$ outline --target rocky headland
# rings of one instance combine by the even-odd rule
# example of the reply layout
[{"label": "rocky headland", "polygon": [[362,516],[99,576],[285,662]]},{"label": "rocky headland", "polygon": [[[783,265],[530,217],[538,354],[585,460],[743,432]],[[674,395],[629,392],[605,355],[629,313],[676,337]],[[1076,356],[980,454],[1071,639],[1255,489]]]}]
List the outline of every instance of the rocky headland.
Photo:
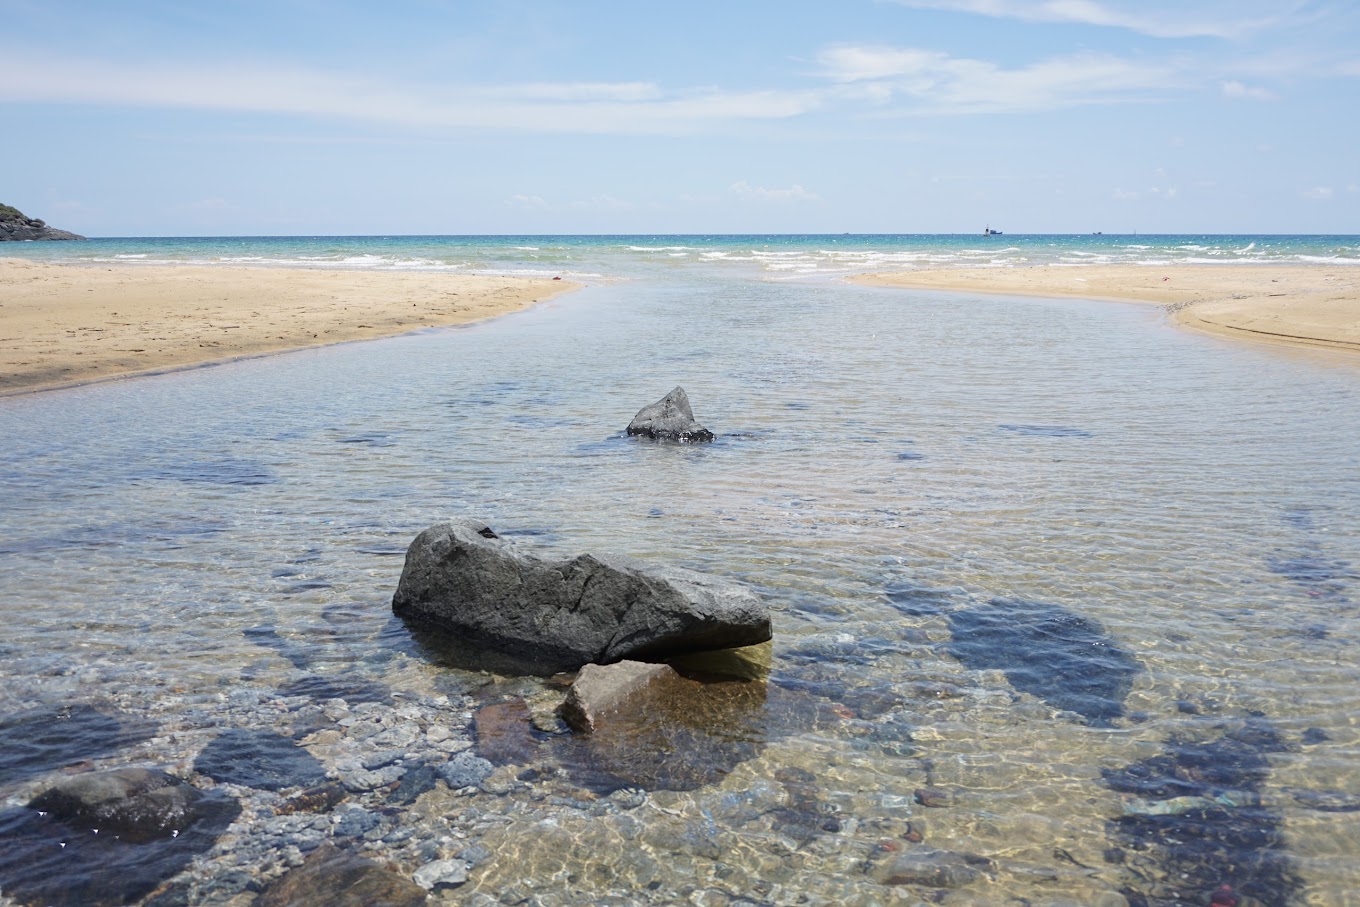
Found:
[{"label": "rocky headland", "polygon": [[86,239],[85,237],[49,226],[42,220],[28,217],[12,206],[0,204],[0,241],[74,240]]}]

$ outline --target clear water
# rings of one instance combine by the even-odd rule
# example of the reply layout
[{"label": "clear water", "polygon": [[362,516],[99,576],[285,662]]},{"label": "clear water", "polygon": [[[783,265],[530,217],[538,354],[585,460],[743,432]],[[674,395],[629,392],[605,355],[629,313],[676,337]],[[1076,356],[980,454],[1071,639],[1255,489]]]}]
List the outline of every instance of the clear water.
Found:
[{"label": "clear water", "polygon": [[[609,550],[738,577],[763,591],[777,607],[769,709],[793,695],[815,719],[788,724],[722,778],[692,791],[653,791],[647,806],[610,818],[528,790],[472,799],[494,823],[479,838],[492,855],[452,897],[519,892],[547,903],[592,903],[611,895],[661,903],[742,894],[758,902],[1006,904],[1111,904],[1166,868],[1117,831],[1119,818],[1167,798],[1115,790],[1110,773],[1260,721],[1283,743],[1248,752],[1268,767],[1252,794],[1277,827],[1292,881],[1266,903],[1347,904],[1360,888],[1360,663],[1353,648],[1360,633],[1360,362],[1337,354],[1241,346],[1172,329],[1152,307],[857,288],[822,279],[784,280],[778,265],[713,260],[707,245],[685,237],[687,259],[563,239],[573,271],[628,275],[491,323],[0,401],[0,698],[5,714],[81,701],[139,707],[158,721],[166,760],[186,768],[195,739],[243,721],[232,694],[273,691],[303,673],[377,679],[413,696],[429,696],[459,670],[437,665],[389,611],[406,543],[442,516],[478,516],[545,556]],[[991,664],[968,663],[957,643],[994,600],[1037,603],[1078,619],[1137,663],[1115,716],[1092,721],[1008,671],[1004,640]],[[635,443],[619,435],[635,411],[680,383],[718,443],[678,447]],[[981,877],[957,889],[878,885],[885,864],[920,847],[975,855]],[[836,826],[800,836],[758,800],[767,795],[782,804],[814,798]],[[245,633],[265,624],[309,653],[305,673]],[[1201,875],[1237,885],[1250,856],[1227,853]],[[158,259],[188,241],[118,242]],[[23,803],[41,776],[0,786],[9,804]],[[469,271],[505,260],[464,250]],[[92,751],[96,765],[119,765],[134,756]],[[268,241],[250,247],[262,257],[295,255]],[[1316,243],[1354,258],[1355,239]],[[530,699],[548,694],[540,681],[518,681]],[[831,269],[806,242],[790,251]],[[417,239],[400,248],[407,259],[428,255]],[[1246,786],[1230,765],[1220,789]]]}]

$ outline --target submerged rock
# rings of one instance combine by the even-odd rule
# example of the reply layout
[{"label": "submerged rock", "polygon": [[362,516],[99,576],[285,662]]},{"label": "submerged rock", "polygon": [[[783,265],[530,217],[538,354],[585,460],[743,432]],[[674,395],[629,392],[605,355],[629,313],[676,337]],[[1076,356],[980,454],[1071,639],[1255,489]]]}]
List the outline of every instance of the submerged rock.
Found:
[{"label": "submerged rock", "polygon": [[25,907],[111,907],[136,902],[188,867],[196,855],[208,851],[241,812],[236,801],[216,792],[206,794],[159,772],[135,768],[70,777],[37,797],[27,807],[0,812],[0,893]]},{"label": "submerged rock", "polygon": [[1123,702],[1131,688],[1133,679],[1142,669],[1138,661],[1104,632],[1098,623],[1055,605],[1008,599],[993,599],[989,604],[950,612],[947,616],[952,637],[947,651],[970,669],[978,670],[1001,670],[1015,689],[1034,695],[1055,707],[1080,714],[1088,723],[1101,724],[1123,715]]},{"label": "submerged rock", "polygon": [[991,861],[983,857],[927,848],[922,848],[899,855],[878,873],[879,882],[886,885],[910,885],[941,889],[949,889],[963,887],[983,877],[983,870],[991,865]]},{"label": "submerged rock", "polygon": [[325,905],[333,907],[418,907],[427,903],[427,891],[415,882],[383,867],[374,861],[351,854],[326,844],[313,851],[300,866],[289,871],[269,885],[254,901],[252,907],[300,907],[304,905]]},{"label": "submerged rock", "polygon": [[474,735],[477,752],[494,765],[524,764],[532,760],[538,748],[539,742],[534,735],[531,723],[533,715],[524,699],[517,698],[507,701],[488,704],[476,709],[473,720]]},{"label": "submerged rock", "polygon": [[1161,754],[1117,770],[1103,770],[1105,782],[1113,790],[1133,796],[1125,803],[1124,814],[1108,823],[1107,833],[1115,848],[1110,855],[1121,865],[1124,882],[1121,892],[1134,904],[1162,907],[1204,903],[1235,904],[1246,898],[1265,907],[1283,907],[1294,902],[1302,884],[1287,853],[1283,818],[1263,805],[1259,792],[1270,771],[1268,755],[1288,749],[1272,726],[1262,719],[1252,718],[1226,727],[1220,737],[1206,740],[1172,737]]},{"label": "submerged rock", "polygon": [[593,664],[585,665],[570,689],[561,711],[563,719],[575,730],[582,732],[593,731],[598,718],[607,712],[618,709],[654,682],[676,672],[669,666],[630,661],[624,661],[608,666]]},{"label": "submerged rock", "polygon": [[685,442],[709,442],[715,439],[715,435],[695,420],[687,394],[682,387],[677,386],[662,399],[640,410],[629,424],[627,434],[647,437],[652,439]]},{"label": "submerged rock", "polygon": [[564,735],[549,742],[551,747],[573,778],[584,787],[603,792],[632,787],[647,789],[691,790],[720,781],[742,762],[758,756],[770,734],[772,717],[767,709],[767,698],[772,688],[764,682],[731,680],[707,683],[683,677],[668,668],[647,685],[643,695],[625,696],[610,708],[595,715],[591,733]]},{"label": "submerged rock", "polygon": [[110,771],[86,773],[63,779],[31,801],[28,808],[51,814],[60,820],[87,825],[98,832],[119,836],[129,841],[140,842],[169,837],[190,826],[200,817],[200,806],[205,794],[186,783],[163,772],[142,768],[125,768]]},{"label": "submerged rock", "polygon": [[678,568],[647,565],[627,558],[584,554],[555,564],[519,552],[482,522],[464,520],[437,524],[425,530],[412,542],[392,604],[396,615],[436,624],[472,648],[489,648],[516,662],[525,673],[550,674],[637,656],[656,657],[761,643],[772,638],[769,607],[752,591],[734,582]]}]

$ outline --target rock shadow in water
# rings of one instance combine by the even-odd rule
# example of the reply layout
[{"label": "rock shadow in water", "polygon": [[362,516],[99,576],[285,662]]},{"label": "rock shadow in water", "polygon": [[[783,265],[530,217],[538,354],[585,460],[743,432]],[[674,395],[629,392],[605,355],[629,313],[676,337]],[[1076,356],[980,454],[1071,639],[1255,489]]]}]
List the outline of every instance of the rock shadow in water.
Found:
[{"label": "rock shadow in water", "polygon": [[1249,896],[1264,907],[1286,907],[1302,885],[1285,850],[1282,818],[1261,804],[1260,790],[1270,770],[1267,755],[1288,749],[1275,730],[1265,719],[1251,718],[1227,728],[1219,737],[1206,741],[1172,737],[1161,754],[1117,770],[1102,771],[1109,788],[1133,796],[1125,805],[1125,815],[1107,822],[1107,834],[1114,846],[1106,856],[1122,866],[1129,883],[1121,890],[1133,907],[1164,907],[1208,903],[1215,891],[1238,897]]},{"label": "rock shadow in water", "polygon": [[158,726],[148,719],[102,711],[88,704],[75,705],[29,710],[0,719],[0,785],[35,777],[79,761],[105,756],[154,736]]},{"label": "rock shadow in water", "polygon": [[1279,555],[1267,559],[1267,567],[1271,572],[1300,586],[1310,597],[1338,602],[1348,601],[1346,594],[1348,582],[1357,579],[1358,575],[1348,562],[1327,557],[1315,549],[1287,555]]},{"label": "rock shadow in water", "polygon": [[378,703],[390,705],[393,700],[391,689],[384,684],[360,677],[344,676],[308,675],[280,686],[277,693],[283,697],[304,696],[315,702],[324,702],[334,699],[342,699],[351,705],[362,703]]},{"label": "rock shadow in water", "polygon": [[1056,605],[1013,599],[994,599],[988,603],[953,611],[946,614],[952,638],[946,650],[971,670],[1002,670],[1011,685],[1021,691],[1038,697],[1053,707],[1080,714],[1089,724],[1102,725],[1122,716],[1124,701],[1143,666],[1108,635],[1098,623]]},{"label": "rock shadow in water", "polygon": [[1026,436],[1058,438],[1090,438],[1094,436],[1092,432],[1085,430],[1066,426],[1023,424],[999,424],[998,429],[1003,431]]},{"label": "rock shadow in water", "polygon": [[195,806],[195,822],[171,836],[136,844],[111,833],[100,834],[83,823],[63,821],[33,809],[23,808],[0,811],[0,891],[25,907],[108,907],[136,902],[190,865],[195,855],[208,850],[241,812],[236,801],[216,793],[205,794]]},{"label": "rock shadow in water", "polygon": [[319,761],[291,739],[271,731],[234,728],[223,732],[200,753],[194,764],[195,771],[221,782],[233,783],[262,790],[276,791],[287,788],[316,785],[326,780],[325,770]]},{"label": "rock shadow in water", "polygon": [[224,486],[255,486],[279,483],[278,475],[263,463],[255,460],[235,458],[225,458],[211,461],[183,461],[159,464],[131,476],[133,482],[148,480],[168,480],[196,484],[204,484]]}]

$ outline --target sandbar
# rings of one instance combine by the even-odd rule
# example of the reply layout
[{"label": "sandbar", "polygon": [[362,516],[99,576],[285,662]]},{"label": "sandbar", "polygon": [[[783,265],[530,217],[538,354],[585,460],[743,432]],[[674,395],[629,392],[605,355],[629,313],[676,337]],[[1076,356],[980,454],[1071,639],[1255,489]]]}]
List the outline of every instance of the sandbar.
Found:
[{"label": "sandbar", "polygon": [[341,342],[390,336],[425,328],[465,324],[514,312],[578,287],[572,282],[547,278],[502,277],[426,272],[267,267],[53,264],[0,258],[0,395],[55,388]]},{"label": "sandbar", "polygon": [[959,292],[1077,298],[1151,303],[1166,307],[1173,321],[1181,326],[1235,339],[1328,348],[1360,352],[1360,265],[1093,265],[1004,268],[936,269],[861,275],[849,279],[863,285]]}]

